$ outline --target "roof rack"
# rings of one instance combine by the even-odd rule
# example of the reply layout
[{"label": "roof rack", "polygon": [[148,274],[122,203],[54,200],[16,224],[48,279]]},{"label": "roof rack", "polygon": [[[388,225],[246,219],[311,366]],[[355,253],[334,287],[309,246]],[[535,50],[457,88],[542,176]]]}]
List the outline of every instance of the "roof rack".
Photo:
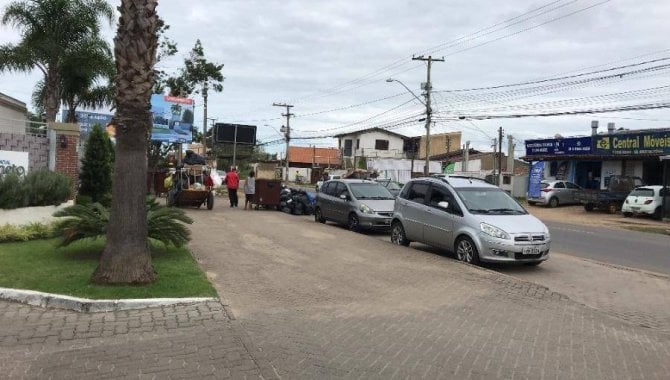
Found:
[{"label": "roof rack", "polygon": [[429,178],[433,178],[440,179],[445,182],[449,184],[449,179],[452,178],[464,179],[468,180],[472,183],[473,180],[480,181],[489,184],[491,184],[483,178],[470,176],[462,175],[454,175],[448,174],[446,175],[434,175],[429,177]]}]

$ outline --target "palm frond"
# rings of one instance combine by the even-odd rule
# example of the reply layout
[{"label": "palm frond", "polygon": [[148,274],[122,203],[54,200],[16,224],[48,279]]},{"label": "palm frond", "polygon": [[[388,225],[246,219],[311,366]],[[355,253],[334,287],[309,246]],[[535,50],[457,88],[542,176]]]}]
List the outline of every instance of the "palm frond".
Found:
[{"label": "palm frond", "polygon": [[89,205],[74,205],[58,211],[54,215],[55,217],[64,218],[55,223],[55,232],[63,238],[59,245],[60,247],[69,245],[76,241],[84,239],[96,239],[106,234],[107,226],[109,222],[109,212],[105,207],[98,203],[94,203]]}]

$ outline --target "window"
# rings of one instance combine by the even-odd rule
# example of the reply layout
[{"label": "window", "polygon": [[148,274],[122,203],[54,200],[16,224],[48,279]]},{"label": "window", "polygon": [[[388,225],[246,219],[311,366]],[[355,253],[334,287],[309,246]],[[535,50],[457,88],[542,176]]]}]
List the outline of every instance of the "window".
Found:
[{"label": "window", "polygon": [[508,185],[512,184],[511,183],[511,176],[507,175],[503,175],[503,184]]},{"label": "window", "polygon": [[344,142],[344,147],[343,156],[347,157],[351,157],[352,155],[352,140],[350,139],[345,139]]},{"label": "window", "polygon": [[[430,195],[429,200],[429,206],[440,209],[452,213],[460,213],[457,205],[454,198],[448,190],[434,185],[432,186]],[[448,207],[446,210],[438,206],[438,203],[443,201],[448,202]]]},{"label": "window", "polygon": [[347,194],[348,192],[347,188],[345,184],[341,182],[337,182],[336,184],[335,192],[334,196],[337,196],[338,197],[343,194]]},{"label": "window", "polygon": [[375,150],[388,150],[389,148],[389,141],[387,140],[375,140]]},{"label": "window", "polygon": [[554,184],[554,188],[557,189],[561,189],[565,188],[565,186],[563,182],[558,182]]},{"label": "window", "polygon": [[336,186],[336,183],[334,182],[326,182],[323,186],[322,192],[325,194],[330,195],[334,195],[334,190]]},{"label": "window", "polygon": [[356,149],[360,149],[360,139],[356,139]]},{"label": "window", "polygon": [[406,198],[410,201],[419,203],[423,204],[425,201],[426,195],[429,187],[427,183],[414,183],[410,185],[409,190]]},{"label": "window", "polygon": [[554,178],[557,174],[558,170],[558,162],[554,161],[553,160],[550,164],[550,171],[549,176],[553,176]]},{"label": "window", "polygon": [[576,190],[581,188],[577,185],[573,183],[569,182],[565,182],[566,185],[568,189],[574,189]]}]

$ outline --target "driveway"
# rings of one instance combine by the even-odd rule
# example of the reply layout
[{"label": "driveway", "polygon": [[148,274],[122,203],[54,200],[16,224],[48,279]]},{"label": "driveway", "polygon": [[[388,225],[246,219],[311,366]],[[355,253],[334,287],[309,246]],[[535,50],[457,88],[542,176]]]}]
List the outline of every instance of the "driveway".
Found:
[{"label": "driveway", "polygon": [[461,264],[442,254],[426,250],[392,246],[376,235],[356,234],[336,226],[317,224],[309,217],[298,217],[272,211],[246,211],[228,208],[220,201],[213,211],[195,210],[188,212],[195,220],[191,248],[235,317],[280,376],[287,378],[580,378],[665,378],[670,370],[670,334],[661,330],[627,322],[572,300],[559,292],[494,271]]}]

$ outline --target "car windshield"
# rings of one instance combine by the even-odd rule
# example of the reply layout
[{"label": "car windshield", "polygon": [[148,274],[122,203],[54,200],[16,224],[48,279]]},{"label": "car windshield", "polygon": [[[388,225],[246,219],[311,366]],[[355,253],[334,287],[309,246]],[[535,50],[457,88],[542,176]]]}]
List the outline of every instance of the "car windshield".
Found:
[{"label": "car windshield", "polygon": [[649,188],[637,188],[639,189],[635,189],[628,195],[631,196],[652,197],[654,196],[654,190]]},{"label": "car windshield", "polygon": [[400,190],[401,188],[397,183],[390,180],[380,180],[378,182],[390,190]]},{"label": "car windshield", "polygon": [[350,183],[349,186],[351,190],[353,196],[357,199],[394,199],[390,192],[384,187],[377,183]]},{"label": "car windshield", "polygon": [[526,210],[522,207],[511,197],[505,192],[498,188],[463,188],[461,189],[456,189],[459,196],[469,211],[474,214],[527,214]]}]

